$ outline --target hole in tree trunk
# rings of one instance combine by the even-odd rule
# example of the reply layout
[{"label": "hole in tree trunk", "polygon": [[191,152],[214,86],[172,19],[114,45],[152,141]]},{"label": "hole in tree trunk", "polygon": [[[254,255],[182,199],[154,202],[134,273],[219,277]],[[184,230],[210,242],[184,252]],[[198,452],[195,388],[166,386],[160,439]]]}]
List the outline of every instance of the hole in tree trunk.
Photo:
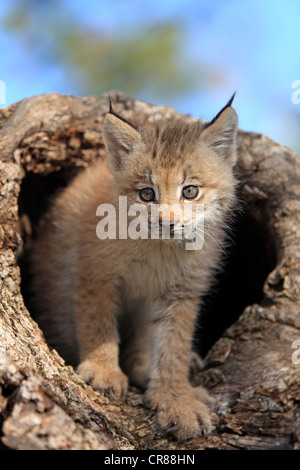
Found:
[{"label": "hole in tree trunk", "polygon": [[234,226],[234,230],[230,237],[233,242],[229,245],[224,258],[224,268],[217,277],[215,283],[206,297],[199,319],[198,326],[195,337],[195,347],[204,357],[212,346],[222,335],[226,328],[233,324],[248,305],[261,303],[264,297],[263,290],[264,283],[268,275],[275,266],[275,251],[266,237],[264,228],[259,226],[252,216],[250,211],[246,208],[244,212],[238,216]]},{"label": "hole in tree trunk", "polygon": [[[200,315],[194,343],[197,350],[203,357],[220,337],[226,328],[235,322],[246,306],[256,303],[261,303],[263,296],[263,287],[265,279],[275,266],[274,250],[264,234],[268,231],[266,227],[260,227],[251,214],[251,210],[245,204],[245,211],[236,218],[233,231],[230,235],[231,240],[225,257],[224,268],[221,273],[217,276],[216,281],[206,298]],[[34,238],[39,220],[47,210],[55,193],[65,186],[78,172],[78,168],[52,172],[45,176],[28,172],[22,183],[19,199],[19,213],[25,247],[24,254],[20,257],[19,264],[21,271],[21,288],[25,303],[34,318],[35,314],[30,301],[30,281],[29,250],[31,237]],[[255,201],[255,210],[259,209]]]},{"label": "hole in tree trunk", "polygon": [[19,258],[18,262],[21,272],[21,292],[26,306],[34,319],[36,319],[34,310],[31,304],[31,295],[30,288],[31,284],[30,271],[30,242],[35,238],[39,222],[41,218],[47,211],[50,206],[53,199],[58,191],[63,189],[79,170],[77,169],[65,169],[58,171],[54,171],[46,175],[42,175],[28,172],[22,182],[19,197],[19,211],[20,229],[24,244],[24,248],[23,252]]}]

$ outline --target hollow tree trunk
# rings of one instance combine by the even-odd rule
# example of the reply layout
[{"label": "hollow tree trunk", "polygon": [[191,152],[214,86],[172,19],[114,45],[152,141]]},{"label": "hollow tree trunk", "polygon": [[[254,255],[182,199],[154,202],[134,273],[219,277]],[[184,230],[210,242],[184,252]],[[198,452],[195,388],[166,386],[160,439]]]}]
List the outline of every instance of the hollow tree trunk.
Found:
[{"label": "hollow tree trunk", "polygon": [[[236,171],[240,179],[241,214],[232,233],[234,242],[229,252],[224,275],[220,279],[220,288],[208,298],[204,320],[206,367],[192,379],[206,386],[218,401],[213,416],[214,430],[210,435],[180,443],[157,431],[154,414],[143,407],[142,393],[131,387],[127,402],[111,402],[85,384],[46,343],[42,333],[29,313],[27,295],[29,276],[26,263],[26,251],[30,249],[30,240],[39,219],[46,210],[49,197],[86,165],[105,154],[100,131],[103,117],[107,110],[107,96],[82,98],[49,94],[27,99],[0,111],[0,418],[1,447],[13,449],[127,449],[300,449],[300,431],[300,248],[300,160],[291,151],[258,134],[239,132],[238,140],[240,156]],[[115,91],[111,94],[116,110],[129,120],[134,115],[142,119],[153,119],[158,113],[168,117],[175,110],[134,100]]]}]

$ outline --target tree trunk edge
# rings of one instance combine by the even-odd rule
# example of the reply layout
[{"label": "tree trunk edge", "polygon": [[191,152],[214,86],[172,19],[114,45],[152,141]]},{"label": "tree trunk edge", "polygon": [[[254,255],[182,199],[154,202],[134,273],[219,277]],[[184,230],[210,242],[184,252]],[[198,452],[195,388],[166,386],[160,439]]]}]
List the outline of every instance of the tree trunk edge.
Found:
[{"label": "tree trunk edge", "polygon": [[[9,449],[38,449],[133,450],[141,449],[164,450],[238,449],[300,449],[300,411],[299,406],[300,358],[294,345],[300,340],[300,318],[299,314],[300,292],[300,162],[290,149],[280,146],[261,134],[239,132],[238,139],[240,158],[237,169],[246,203],[252,218],[263,228],[273,247],[275,263],[264,284],[264,296],[261,303],[247,306],[237,321],[228,328],[207,355],[205,369],[198,374],[195,381],[206,386],[217,399],[217,406],[213,416],[214,430],[210,435],[180,443],[157,431],[155,415],[144,407],[141,392],[131,387],[127,402],[111,402],[86,385],[55,351],[50,351],[41,332],[25,307],[21,291],[20,269],[16,261],[23,244],[20,229],[19,196],[25,176],[29,174],[46,177],[54,172],[77,170],[89,164],[96,158],[103,158],[104,152],[100,131],[102,119],[107,110],[107,96],[78,98],[51,93],[26,99],[0,112],[0,264],[0,421],[2,446]],[[151,105],[131,98],[119,92],[111,92],[114,108],[126,118],[153,119],[159,115],[170,116],[177,112],[168,107]]]}]

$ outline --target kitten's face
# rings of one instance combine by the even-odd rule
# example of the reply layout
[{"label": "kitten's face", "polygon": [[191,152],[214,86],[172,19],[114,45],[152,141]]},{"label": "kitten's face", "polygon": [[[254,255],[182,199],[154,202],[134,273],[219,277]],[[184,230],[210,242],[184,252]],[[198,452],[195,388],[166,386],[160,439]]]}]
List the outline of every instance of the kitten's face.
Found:
[{"label": "kitten's face", "polygon": [[[235,140],[237,121],[233,108],[226,108],[212,124],[207,126],[200,121],[188,121],[184,118],[173,121],[150,123],[140,132],[134,129],[114,115],[107,114],[104,126],[104,138],[111,168],[115,176],[119,195],[127,196],[128,206],[143,207],[148,211],[148,230],[157,225],[160,234],[167,228],[170,233],[170,238],[176,238],[176,232],[181,232],[184,238],[192,238],[192,233],[204,231],[204,226],[216,226],[221,222],[232,203],[234,195],[234,180],[232,169],[236,159]],[[151,215],[158,206],[162,211],[151,222]],[[225,119],[221,119],[223,114],[228,114]]]}]

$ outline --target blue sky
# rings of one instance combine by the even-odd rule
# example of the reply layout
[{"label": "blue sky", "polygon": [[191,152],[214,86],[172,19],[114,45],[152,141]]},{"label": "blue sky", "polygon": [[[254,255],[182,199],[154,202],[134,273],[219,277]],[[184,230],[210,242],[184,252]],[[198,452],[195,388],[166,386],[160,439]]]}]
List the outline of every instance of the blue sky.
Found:
[{"label": "blue sky", "polygon": [[[300,80],[300,2],[296,0],[213,0],[159,0],[144,1],[140,0],[65,0],[83,23],[112,35],[132,29],[138,24],[146,27],[148,23],[162,22],[174,19],[180,21],[183,26],[183,35],[179,52],[184,56],[193,57],[194,61],[210,65],[220,75],[220,80],[205,90],[194,91],[181,97],[156,101],[155,96],[151,96],[151,102],[171,105],[179,111],[208,119],[212,118],[227,101],[233,92],[237,91],[235,106],[239,116],[241,129],[250,131],[261,132],[282,144],[290,146],[299,152],[300,148],[299,126],[300,120],[300,104],[292,103],[292,83],[296,80]],[[68,83],[66,75],[58,65],[39,60],[34,52],[24,48],[17,38],[0,29],[0,80],[4,80],[6,87],[6,105],[32,95],[53,91],[70,94],[78,94],[78,90]],[[10,2],[1,2],[0,19],[5,13]],[[143,99],[149,99],[145,92],[136,97]]]}]

